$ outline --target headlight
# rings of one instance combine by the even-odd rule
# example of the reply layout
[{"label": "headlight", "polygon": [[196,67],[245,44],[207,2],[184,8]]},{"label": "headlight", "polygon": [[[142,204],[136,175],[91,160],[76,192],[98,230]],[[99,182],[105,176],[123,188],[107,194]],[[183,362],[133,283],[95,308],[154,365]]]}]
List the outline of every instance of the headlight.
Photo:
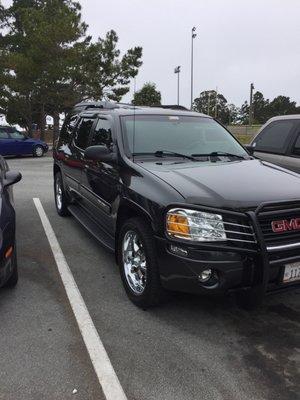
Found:
[{"label": "headlight", "polygon": [[178,238],[196,241],[222,241],[226,240],[226,236],[222,216],[217,214],[193,210],[175,208],[177,209],[170,209],[167,214],[166,219],[166,229],[168,236]]}]

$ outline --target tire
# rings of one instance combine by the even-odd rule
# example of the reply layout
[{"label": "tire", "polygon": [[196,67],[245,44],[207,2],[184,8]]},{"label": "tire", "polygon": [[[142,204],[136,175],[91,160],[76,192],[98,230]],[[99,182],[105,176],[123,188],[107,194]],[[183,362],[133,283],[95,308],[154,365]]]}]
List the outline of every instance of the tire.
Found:
[{"label": "tire", "polygon": [[[148,222],[141,218],[132,218],[123,224],[119,233],[117,246],[118,256],[118,260],[122,282],[129,299],[137,306],[146,309],[160,304],[166,299],[166,291],[162,288],[160,280],[156,255],[155,246],[153,238],[153,232]],[[125,259],[136,260],[139,253],[139,260],[145,260],[139,263],[140,267],[129,267],[130,262],[125,263]],[[140,286],[134,286],[136,276],[138,279]],[[133,243],[137,244],[134,253],[128,250],[134,248]],[[131,270],[138,268],[139,270],[134,272]],[[126,242],[128,253],[125,252]],[[127,255],[131,252],[131,256]]]},{"label": "tire", "polygon": [[16,286],[18,281],[18,273],[17,256],[16,245],[15,243],[14,250],[12,261],[13,265],[13,269],[12,273],[10,277],[4,285],[3,287],[8,288],[12,288]]},{"label": "tire", "polygon": [[66,194],[63,183],[62,176],[60,172],[57,172],[54,177],[54,193],[56,209],[58,214],[63,217],[71,215],[68,209],[68,207],[69,203],[67,194]]},{"label": "tire", "polygon": [[33,150],[33,156],[36,157],[41,157],[43,156],[45,151],[44,152],[44,148],[40,145],[36,145]]}]

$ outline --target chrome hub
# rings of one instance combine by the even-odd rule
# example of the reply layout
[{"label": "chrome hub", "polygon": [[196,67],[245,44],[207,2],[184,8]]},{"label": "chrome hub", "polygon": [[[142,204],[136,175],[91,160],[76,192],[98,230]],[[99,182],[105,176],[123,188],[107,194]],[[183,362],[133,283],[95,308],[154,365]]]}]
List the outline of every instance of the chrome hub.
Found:
[{"label": "chrome hub", "polygon": [[147,265],[145,253],[140,239],[137,233],[133,231],[127,231],[123,239],[122,248],[123,266],[126,279],[129,286],[134,293],[138,295],[142,294],[144,291],[146,286],[147,272]]},{"label": "chrome hub", "polygon": [[36,155],[39,157],[43,155],[43,150],[39,145],[36,149]]},{"label": "chrome hub", "polygon": [[56,203],[59,210],[61,210],[62,206],[62,190],[61,185],[58,179],[57,179],[55,184],[56,186],[56,191],[55,189],[56,197]]}]

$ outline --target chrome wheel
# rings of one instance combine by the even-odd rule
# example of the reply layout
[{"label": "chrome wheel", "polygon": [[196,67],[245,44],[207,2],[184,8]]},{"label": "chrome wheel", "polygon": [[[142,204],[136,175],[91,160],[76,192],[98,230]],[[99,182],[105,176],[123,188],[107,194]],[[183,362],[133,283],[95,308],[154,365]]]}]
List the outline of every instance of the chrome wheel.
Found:
[{"label": "chrome wheel", "polygon": [[57,207],[60,211],[62,208],[62,190],[60,181],[57,177],[55,184],[55,188],[56,200]]},{"label": "chrome wheel", "polygon": [[141,295],[144,291],[146,286],[147,274],[147,267],[146,256],[140,239],[138,235],[135,231],[127,231],[124,237],[122,245],[122,253],[124,273],[128,284],[131,290],[137,295]]},{"label": "chrome wheel", "polygon": [[44,150],[43,152],[43,148],[41,146],[37,146],[35,149],[35,154],[38,158],[39,157],[43,156]]}]

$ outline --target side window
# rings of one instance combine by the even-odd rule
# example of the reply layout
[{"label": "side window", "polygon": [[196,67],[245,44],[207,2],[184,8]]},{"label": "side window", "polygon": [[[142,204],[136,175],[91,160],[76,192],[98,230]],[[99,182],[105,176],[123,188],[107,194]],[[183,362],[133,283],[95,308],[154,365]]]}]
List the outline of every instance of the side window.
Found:
[{"label": "side window", "polygon": [[292,153],[296,155],[300,155],[300,133],[299,133],[294,145],[292,152]]},{"label": "side window", "polygon": [[83,150],[88,146],[90,132],[94,122],[94,119],[88,118],[83,118],[80,122],[77,128],[77,130],[75,134],[74,142],[77,147]]},{"label": "side window", "polygon": [[279,154],[284,154],[286,150],[292,135],[295,125],[295,121],[291,120],[282,120],[273,122],[266,127],[259,135],[255,141],[255,151],[260,151],[273,152]]},{"label": "side window", "polygon": [[24,139],[24,135],[20,132],[16,131],[14,131],[10,133],[11,138],[16,139],[20,139],[20,140]]},{"label": "side window", "polygon": [[8,134],[5,130],[1,129],[3,130],[0,129],[0,140],[3,139],[7,139],[9,138]]},{"label": "side window", "polygon": [[90,146],[99,145],[105,146],[110,149],[112,145],[112,140],[111,125],[110,121],[109,121],[105,119],[99,119],[97,122],[96,128],[95,128],[91,143]]},{"label": "side window", "polygon": [[70,142],[71,136],[73,132],[75,126],[78,119],[78,115],[74,115],[72,116],[68,116],[66,119],[60,132],[60,141],[64,143]]}]

